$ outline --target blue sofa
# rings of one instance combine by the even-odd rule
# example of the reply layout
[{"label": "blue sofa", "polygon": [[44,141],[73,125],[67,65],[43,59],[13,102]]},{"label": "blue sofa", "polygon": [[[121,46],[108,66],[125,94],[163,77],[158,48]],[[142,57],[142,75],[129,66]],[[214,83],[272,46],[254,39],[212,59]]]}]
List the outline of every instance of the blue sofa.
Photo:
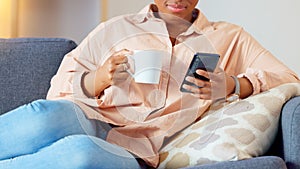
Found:
[{"label": "blue sofa", "polygon": [[[0,115],[19,106],[37,99],[45,98],[48,89],[50,84],[50,79],[56,72],[64,55],[76,47],[77,45],[71,40],[59,38],[18,38],[14,39],[0,39],[0,86],[1,90],[0,97]],[[191,167],[189,168],[198,169],[277,169],[281,168],[300,169],[300,97],[294,97],[286,103],[282,109],[281,124],[276,139],[268,153],[263,156],[250,159],[232,162],[222,162],[213,164]]]}]

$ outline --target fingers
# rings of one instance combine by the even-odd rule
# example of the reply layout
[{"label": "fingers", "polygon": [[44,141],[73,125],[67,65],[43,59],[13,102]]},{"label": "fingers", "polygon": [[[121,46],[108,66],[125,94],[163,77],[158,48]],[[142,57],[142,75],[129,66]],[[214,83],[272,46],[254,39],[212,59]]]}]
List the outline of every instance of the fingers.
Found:
[{"label": "fingers", "polygon": [[113,86],[114,85],[116,85],[127,80],[130,75],[129,74],[127,71],[129,68],[129,64],[127,63],[121,63],[123,64],[118,64],[116,67],[115,71],[110,72],[112,78],[111,78]]},{"label": "fingers", "polygon": [[[189,82],[194,85],[186,85],[188,84],[183,85],[183,88],[187,90],[201,98],[204,99],[204,98],[209,99],[211,94],[211,83],[208,81],[199,79],[191,76],[187,76],[185,80]],[[209,73],[203,70],[199,69],[195,72],[199,75],[206,78],[207,79],[209,79]]]},{"label": "fingers", "polygon": [[220,78],[224,78],[224,71],[222,69],[218,68],[215,68],[217,69],[213,72],[208,72],[204,70],[199,69],[197,70],[196,71],[197,74],[206,78],[210,80],[211,81],[220,81]]},{"label": "fingers", "polygon": [[187,76],[185,80],[191,83],[196,85],[197,86],[201,88],[202,87],[203,87],[208,84],[206,81],[200,80],[194,77],[188,76]]},{"label": "fingers", "polygon": [[110,59],[109,59],[112,64],[118,65],[123,63],[127,63],[128,61],[128,57],[127,59],[126,55],[131,52],[128,51],[126,50],[123,50],[119,51],[113,54]]},{"label": "fingers", "polygon": [[191,77],[187,77],[186,79],[187,81],[192,83],[196,85],[186,85],[188,84],[183,85],[183,88],[189,91],[195,95],[195,96],[200,98],[203,99],[210,99],[211,97],[211,92],[212,94],[211,87],[211,83],[206,81],[204,81]]},{"label": "fingers", "polygon": [[130,54],[133,53],[126,49],[123,49],[112,54],[106,61],[103,65],[102,68],[104,71],[101,72],[106,72],[110,80],[110,84],[113,85],[115,85],[126,80],[127,80],[129,75],[127,71],[130,67],[130,65],[128,62],[128,58],[125,56]]},{"label": "fingers", "polygon": [[116,70],[116,72],[127,72],[127,71],[130,67],[129,63],[128,62],[124,62],[119,64],[118,63]]},{"label": "fingers", "polygon": [[210,79],[210,74],[212,74],[204,70],[198,69],[197,71],[196,69],[196,73],[201,76],[206,77],[204,78]]},{"label": "fingers", "polygon": [[196,71],[197,74],[208,79],[209,79],[209,81],[198,79],[194,77],[187,77],[185,80],[193,84],[194,85],[184,85],[183,87],[197,97],[208,100],[217,100],[221,98],[225,98],[227,95],[226,96],[227,86],[227,81],[226,79],[228,76],[225,72],[221,70],[217,70],[214,72],[207,72],[200,69]]},{"label": "fingers", "polygon": [[127,71],[130,67],[129,63],[128,62],[128,58],[125,56],[132,53],[132,52],[126,49],[125,49],[118,51],[113,54],[107,61],[107,63],[109,67],[109,71],[113,73],[114,72],[122,72]]},{"label": "fingers", "polygon": [[126,80],[127,78],[128,80],[129,74],[127,72],[123,71],[124,72],[115,73],[113,76],[113,84],[118,84],[118,82],[121,82]]}]

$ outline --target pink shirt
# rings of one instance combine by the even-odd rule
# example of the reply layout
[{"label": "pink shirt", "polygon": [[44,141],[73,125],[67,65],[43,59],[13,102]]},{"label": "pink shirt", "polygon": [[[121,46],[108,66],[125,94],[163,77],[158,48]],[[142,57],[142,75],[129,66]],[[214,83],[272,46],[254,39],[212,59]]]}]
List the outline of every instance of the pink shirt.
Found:
[{"label": "pink shirt", "polygon": [[[107,141],[121,146],[145,160],[149,165],[157,166],[159,159],[158,152],[162,145],[164,140],[192,123],[204,113],[210,105],[212,101],[197,98],[190,94],[180,92],[179,88],[194,53],[198,52],[215,53],[221,54],[219,66],[229,74],[248,78],[252,84],[255,94],[287,82],[299,82],[298,76],[284,65],[265,49],[246,32],[241,27],[224,22],[213,23],[208,21],[200,11],[198,17],[189,29],[177,37],[176,45],[172,47],[164,20],[154,17],[149,5],[136,15],[119,16],[97,26],[77,48],[65,56],[57,73],[52,80],[47,99],[67,99],[76,102],[84,111],[88,118],[107,122],[117,126],[108,132]],[[110,86],[98,97],[89,97],[85,95],[81,87],[82,76],[87,72],[97,70],[112,53],[125,48],[130,50],[143,49],[155,49],[167,51],[169,55],[164,58],[160,81],[158,85],[139,84],[130,79],[117,86]]]}]

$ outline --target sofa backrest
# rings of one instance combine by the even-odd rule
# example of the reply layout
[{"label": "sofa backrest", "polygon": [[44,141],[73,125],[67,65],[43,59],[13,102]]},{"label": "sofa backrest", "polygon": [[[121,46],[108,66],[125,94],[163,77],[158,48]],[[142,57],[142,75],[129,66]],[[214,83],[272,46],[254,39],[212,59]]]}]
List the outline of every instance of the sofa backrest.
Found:
[{"label": "sofa backrest", "polygon": [[10,39],[0,39],[0,115],[19,106],[30,102],[37,99],[44,99],[50,86],[50,81],[52,77],[56,72],[64,55],[72,50],[76,47],[76,43],[71,40],[60,38],[14,38]]}]

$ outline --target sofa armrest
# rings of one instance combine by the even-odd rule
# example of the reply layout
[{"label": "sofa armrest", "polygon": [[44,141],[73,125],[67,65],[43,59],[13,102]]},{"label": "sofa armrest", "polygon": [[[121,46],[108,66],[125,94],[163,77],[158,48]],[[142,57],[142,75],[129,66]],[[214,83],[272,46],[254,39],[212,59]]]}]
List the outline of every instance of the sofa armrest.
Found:
[{"label": "sofa armrest", "polygon": [[283,142],[283,157],[289,169],[299,169],[300,167],[300,96],[293,98],[287,102],[284,106],[282,110],[282,121],[281,119]]},{"label": "sofa armrest", "polygon": [[200,165],[197,166],[184,168],[185,169],[286,169],[286,166],[284,162],[280,157],[272,156],[265,156],[263,157],[259,157],[242,160],[236,161],[227,161],[210,164]]}]

